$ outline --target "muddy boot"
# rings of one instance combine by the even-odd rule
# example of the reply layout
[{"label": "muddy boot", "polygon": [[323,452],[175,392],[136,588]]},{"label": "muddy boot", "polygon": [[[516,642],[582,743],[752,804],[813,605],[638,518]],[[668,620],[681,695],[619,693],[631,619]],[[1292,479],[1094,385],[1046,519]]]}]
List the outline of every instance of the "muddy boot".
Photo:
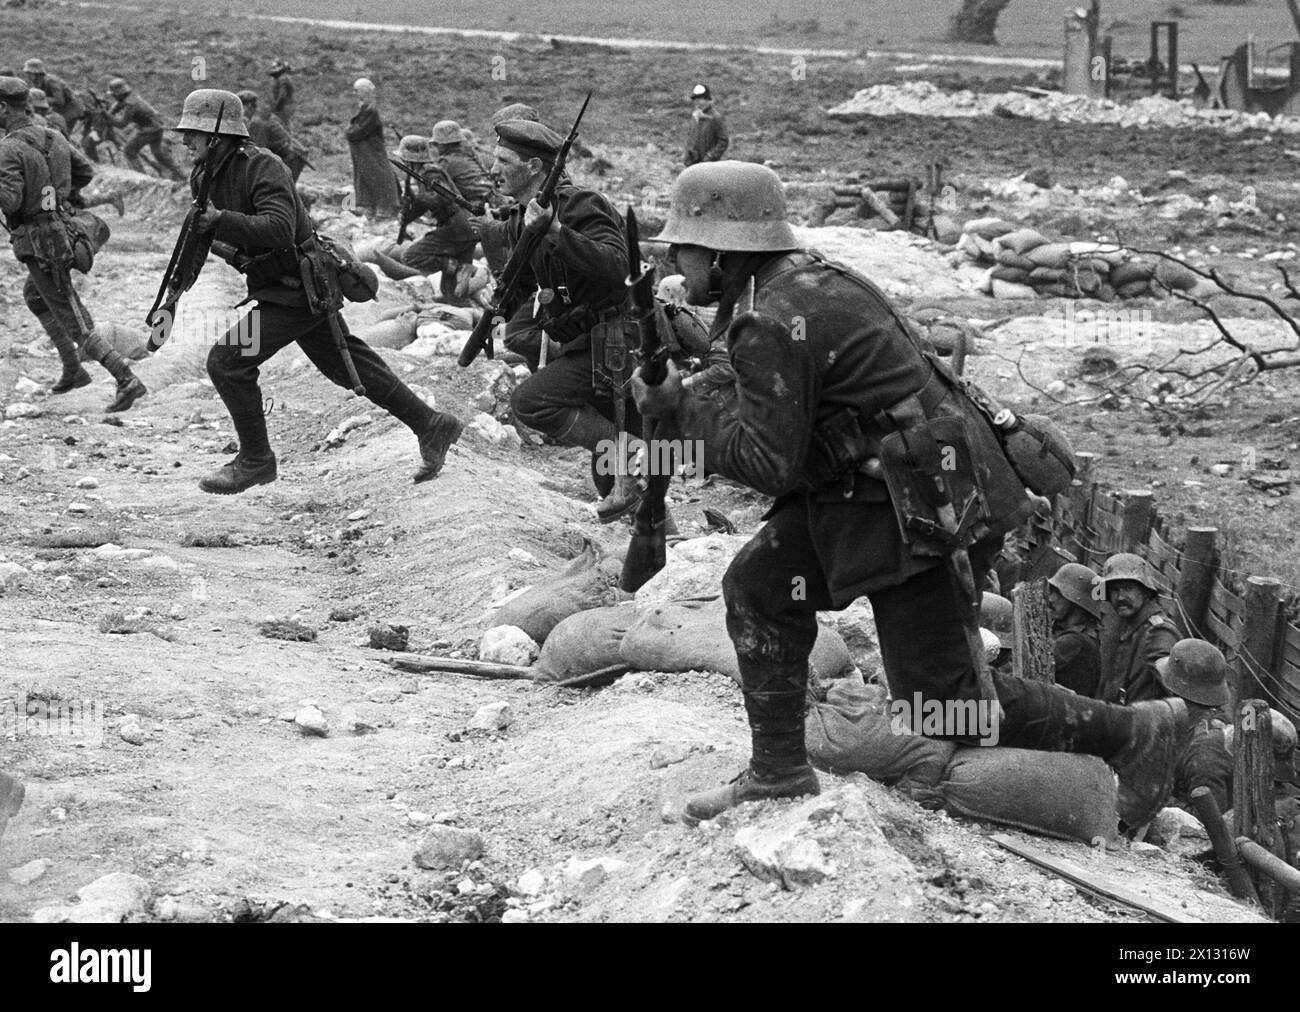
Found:
[{"label": "muddy boot", "polygon": [[701,821],[715,818],[724,811],[746,802],[782,798],[794,798],[820,794],[820,784],[811,766],[803,765],[774,770],[765,774],[757,773],[751,764],[730,783],[714,790],[695,795],[687,800],[683,814],[686,821]]},{"label": "muddy boot", "polygon": [[463,424],[453,415],[446,413],[439,413],[430,425],[419,436],[419,447],[422,460],[422,465],[416,472],[413,478],[414,483],[422,483],[437,477],[443,467],[449,447],[459,439],[464,430]]},{"label": "muddy boot", "polygon": [[92,381],[90,374],[78,363],[70,367],[65,363],[62,374],[59,380],[50,386],[50,394],[60,394],[89,385]]},{"label": "muddy boot", "polygon": [[228,495],[239,494],[256,485],[269,484],[277,479],[277,462],[273,453],[266,459],[246,459],[241,453],[221,468],[205,477],[199,483],[200,489],[205,492],[218,495]]},{"label": "muddy boot", "polygon": [[114,399],[106,406],[105,411],[112,413],[126,411],[141,397],[147,393],[147,389],[141,380],[132,373],[125,378],[118,380]]},{"label": "muddy boot", "polygon": [[1117,809],[1121,818],[1128,826],[1136,828],[1150,821],[1167,802],[1173,791],[1176,767],[1188,744],[1192,729],[1188,706],[1180,697],[1141,702],[1125,707],[1133,718],[1127,746],[1106,759],[1119,777]]},{"label": "muddy boot", "polygon": [[595,508],[599,522],[605,524],[613,522],[635,510],[641,500],[642,492],[635,476],[628,474],[615,475],[613,488]]}]

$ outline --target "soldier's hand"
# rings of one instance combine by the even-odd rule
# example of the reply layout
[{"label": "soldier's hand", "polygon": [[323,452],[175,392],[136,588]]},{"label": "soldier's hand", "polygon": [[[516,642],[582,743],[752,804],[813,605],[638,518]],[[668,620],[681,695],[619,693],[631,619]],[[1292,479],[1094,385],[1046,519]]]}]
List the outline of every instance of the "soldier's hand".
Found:
[{"label": "soldier's hand", "polygon": [[201,233],[206,233],[214,231],[219,221],[222,212],[218,208],[209,207],[197,217],[196,222],[198,229]]},{"label": "soldier's hand", "polygon": [[664,381],[657,386],[648,386],[643,380],[640,367],[635,371],[631,380],[632,394],[639,410],[643,415],[658,418],[671,417],[676,414],[686,394],[684,389],[681,375],[675,364],[670,360],[666,363],[667,371]]},{"label": "soldier's hand", "polygon": [[541,232],[558,227],[558,222],[553,220],[552,211],[548,208],[544,208],[534,199],[530,200],[525,210],[525,227],[536,232]]}]

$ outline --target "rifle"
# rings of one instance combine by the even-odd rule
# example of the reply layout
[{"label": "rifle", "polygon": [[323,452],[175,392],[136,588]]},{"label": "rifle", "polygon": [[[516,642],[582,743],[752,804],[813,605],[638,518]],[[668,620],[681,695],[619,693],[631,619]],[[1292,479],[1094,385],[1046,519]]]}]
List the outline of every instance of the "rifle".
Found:
[{"label": "rifle", "polygon": [[146,325],[152,329],[146,346],[150,352],[156,352],[168,340],[174,320],[175,309],[181,295],[193,286],[206,260],[212,241],[212,232],[200,233],[197,220],[208,208],[211,188],[217,175],[233,155],[238,146],[232,146],[218,164],[212,147],[220,141],[219,131],[224,113],[224,104],[219,109],[211,135],[197,192],[188,211],[152,307],[146,317]]},{"label": "rifle", "polygon": [[474,204],[449,187],[422,176],[402,163],[390,158],[390,163],[407,175],[407,196],[410,195],[409,185],[413,181],[417,182],[442,196],[470,214],[480,215],[483,210],[482,206]]},{"label": "rifle", "polygon": [[[403,185],[403,195],[402,212],[399,223],[399,229],[396,241],[401,244],[409,239],[409,226],[414,218],[408,217],[411,213],[412,183],[412,173],[408,173]],[[389,159],[390,163],[406,171],[404,166],[392,159]]]},{"label": "rifle", "polygon": [[[638,222],[634,210],[629,206],[626,218],[626,229],[629,265],[637,273],[626,280],[631,321],[639,334],[640,375],[648,386],[660,386],[667,374],[668,346],[661,340],[653,290],[653,267],[641,259]],[[672,474],[651,474],[645,491],[635,511],[632,537],[627,550],[619,584],[622,590],[633,593],[666,565],[666,517],[665,496]],[[655,419],[643,418],[643,436],[648,447],[652,446],[656,428]]]},{"label": "rifle", "polygon": [[[464,346],[457,362],[463,368],[472,364],[482,350],[489,359],[493,358],[493,329],[512,315],[523,293],[519,291],[521,279],[544,234],[544,228],[532,228],[524,227],[501,274],[500,283],[490,305],[482,315]],[[540,206],[547,207],[552,205],[556,188],[562,175],[568,154],[577,136],[578,128],[593,93],[589,90],[583,104],[553,163],[551,170],[535,198]]]}]

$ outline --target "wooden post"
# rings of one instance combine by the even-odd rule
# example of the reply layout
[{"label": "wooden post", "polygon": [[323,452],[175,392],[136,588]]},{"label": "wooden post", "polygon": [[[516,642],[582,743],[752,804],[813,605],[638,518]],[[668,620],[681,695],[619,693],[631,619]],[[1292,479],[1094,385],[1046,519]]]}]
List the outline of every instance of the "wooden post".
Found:
[{"label": "wooden post", "polygon": [[1148,490],[1127,490],[1123,493],[1124,499],[1121,532],[1121,552],[1135,552],[1147,542],[1154,514],[1154,494]]},{"label": "wooden post", "polygon": [[1075,540],[1075,557],[1081,564],[1089,564],[1087,545],[1091,542],[1087,533],[1087,527],[1090,522],[1090,508],[1095,478],[1095,466],[1098,455],[1088,452],[1075,452],[1076,474],[1069,493],[1071,510],[1074,518]]},{"label": "wooden post", "polygon": [[1042,578],[1022,582],[1010,591],[1013,604],[1013,672],[1015,676],[1054,684],[1054,648],[1051,632],[1051,621],[1047,582]]},{"label": "wooden post", "polygon": [[[1277,845],[1271,717],[1267,702],[1262,699],[1244,699],[1237,709],[1233,740],[1234,768],[1233,790],[1234,838],[1249,837],[1270,853],[1276,853]],[[1263,909],[1268,916],[1277,917],[1286,895],[1269,876],[1256,874],[1254,880]]]},{"label": "wooden post", "polygon": [[1204,826],[1212,844],[1217,858],[1229,882],[1230,890],[1237,898],[1259,902],[1249,874],[1242,862],[1236,845],[1229,832],[1210,788],[1202,785],[1191,791],[1190,798],[1196,814]]},{"label": "wooden post", "polygon": [[1206,637],[1206,620],[1216,566],[1216,553],[1217,527],[1189,527],[1187,531],[1178,568],[1178,574],[1174,595],[1181,605],[1180,614],[1174,618],[1185,637]]},{"label": "wooden post", "polygon": [[1280,605],[1280,582],[1275,579],[1251,576],[1246,579],[1245,606],[1245,622],[1242,635],[1242,654],[1239,665],[1239,698],[1243,700],[1269,696],[1262,688],[1257,672],[1262,671],[1272,673],[1274,669],[1278,623],[1277,616]]}]

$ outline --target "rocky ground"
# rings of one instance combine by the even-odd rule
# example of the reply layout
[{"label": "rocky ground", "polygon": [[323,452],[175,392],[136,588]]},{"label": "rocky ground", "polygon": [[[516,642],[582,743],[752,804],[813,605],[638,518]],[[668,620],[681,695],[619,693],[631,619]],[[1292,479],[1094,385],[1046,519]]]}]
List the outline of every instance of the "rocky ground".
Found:
[{"label": "rocky ground", "polygon": [[[281,480],[230,501],[203,496],[195,481],[227,458],[233,433],[201,366],[207,345],[188,330],[138,368],[152,394],[114,425],[102,416],[109,380],[55,399],[41,394],[58,361],[21,301],[19,267],[0,257],[0,385],[6,417],[0,428],[0,632],[8,710],[0,714],[0,767],[27,781],[27,801],[0,843],[0,918],[265,919],[1130,921],[1142,916],[1044,874],[990,841],[995,828],[935,814],[868,780],[826,776],[824,797],[795,805],[757,805],[692,830],[671,818],[685,793],[726,780],[746,757],[745,720],[734,683],[719,674],[635,672],[602,691],[396,672],[367,643],[372,625],[408,625],[413,651],[473,656],[495,603],[594,545],[617,551],[628,529],[597,526],[582,455],[472,431],[452,452],[438,482],[413,487],[414,439],[396,423],[322,379],[296,350],[282,354],[262,373]],[[766,151],[790,181],[795,214],[806,221],[831,180],[855,170],[915,171],[939,151],[951,158],[962,218],[994,213],[1082,239],[1130,230],[1268,282],[1267,252],[1292,250],[1293,162],[1276,137],[1155,129],[1133,137],[1115,127],[891,117],[848,125],[825,119],[820,110],[851,95],[871,71],[859,66],[801,92],[758,89],[736,109],[741,152]],[[985,325],[969,374],[1013,403],[1049,405],[1083,448],[1104,455],[1102,480],[1123,487],[1158,487],[1162,509],[1189,523],[1219,520],[1239,540],[1243,569],[1288,577],[1289,500],[1252,490],[1238,473],[1204,471],[1248,441],[1281,458],[1295,450],[1294,380],[1282,375],[1187,413],[1136,396],[1101,406],[1079,350],[1050,339],[1055,302],[1001,304],[973,290],[977,271],[946,247],[841,225],[802,235],[870,273],[911,312],[932,304]],[[129,208],[83,291],[97,319],[135,331],[164,264],[183,200],[161,185],[118,171],[101,184],[125,193]],[[1205,841],[1110,852],[1008,831],[1013,837],[1125,881],[1201,920],[1251,920],[1196,857]],[[624,200],[664,194],[672,171],[664,109],[622,116],[593,108],[593,155],[574,170]],[[487,362],[467,372],[417,344],[383,354],[425,396],[469,419],[500,372]],[[686,535],[705,531],[701,508],[711,505],[751,532],[762,503],[730,485],[675,484],[673,505]],[[31,734],[25,716],[83,699],[101,706],[103,743]],[[195,321],[220,315],[240,297],[237,276],[214,263],[185,302]],[[415,57],[404,42],[321,35],[339,81],[385,46],[398,61]],[[583,81],[581,54],[530,55],[548,74],[547,108],[566,109]],[[244,66],[274,32],[304,45],[304,29],[255,27],[242,48],[232,28],[210,25],[202,38]],[[305,181],[335,193],[346,181],[336,141]],[[1209,198],[1239,199],[1243,179],[1255,181],[1264,213],[1233,219]],[[1150,303],[1164,342],[1183,340],[1193,312]],[[655,54],[609,57],[616,81],[651,80]],[[466,96],[456,113],[479,125],[506,92]],[[83,59],[129,35],[129,25],[101,25]],[[1053,177],[1040,194],[1007,182],[1038,166]],[[271,639],[260,627],[297,622],[314,640]],[[1186,172],[1175,214],[1165,219],[1171,168]],[[354,238],[378,237],[389,228],[337,219]],[[451,63],[485,52],[470,41],[437,56]],[[743,56],[717,73],[738,83],[754,69]],[[162,82],[163,58],[141,56],[141,77]],[[1243,305],[1230,318],[1263,328],[1262,314]],[[313,136],[326,137],[324,98],[314,108]],[[511,97],[537,98],[531,77]]]}]

